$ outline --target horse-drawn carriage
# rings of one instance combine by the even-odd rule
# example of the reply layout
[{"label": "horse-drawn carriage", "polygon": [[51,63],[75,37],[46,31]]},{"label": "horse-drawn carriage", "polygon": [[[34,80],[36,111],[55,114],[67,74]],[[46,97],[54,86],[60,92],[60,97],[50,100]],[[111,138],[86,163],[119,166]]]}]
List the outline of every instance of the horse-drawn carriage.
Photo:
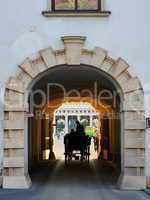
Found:
[{"label": "horse-drawn carriage", "polygon": [[75,160],[77,160],[84,161],[84,160],[89,162],[90,158],[90,150],[91,138],[83,133],[77,132],[72,132],[68,134],[64,137],[65,153],[65,161],[66,163],[74,159]]}]

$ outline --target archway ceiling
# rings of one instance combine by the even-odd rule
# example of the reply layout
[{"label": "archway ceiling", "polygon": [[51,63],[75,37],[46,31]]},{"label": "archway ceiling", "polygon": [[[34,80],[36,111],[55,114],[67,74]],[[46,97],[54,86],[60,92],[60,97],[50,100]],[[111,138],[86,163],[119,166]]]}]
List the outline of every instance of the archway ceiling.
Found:
[{"label": "archway ceiling", "polygon": [[63,85],[68,89],[72,89],[72,88],[76,89],[77,88],[82,89],[83,87],[89,88],[87,87],[93,88],[94,86],[94,82],[97,82],[98,86],[99,89],[103,89],[116,90],[115,87],[110,80],[109,80],[100,73],[100,71],[98,74],[98,71],[94,70],[90,67],[81,65],[82,66],[69,66],[69,68],[66,64],[66,66],[56,67],[56,69],[51,72],[52,71],[47,72],[47,74],[43,77],[35,84],[34,89],[35,89],[39,88],[44,89],[48,82],[49,83],[59,83]]},{"label": "archway ceiling", "polygon": [[[65,66],[56,67],[51,73],[51,70],[47,72],[47,74],[43,77],[34,85],[33,90],[40,89],[41,89],[46,92],[47,92],[48,83],[57,83],[63,85],[66,91],[68,92],[75,89],[75,90],[79,91],[81,95],[83,97],[87,97],[85,96],[89,94],[85,94],[81,93],[82,91],[86,89],[90,90],[93,96],[94,99],[96,95],[98,95],[101,91],[106,89],[112,92],[117,90],[116,89],[112,82],[105,77],[104,78],[103,74],[95,70],[90,67],[81,65],[82,66],[70,66],[68,67],[67,65]],[[63,94],[62,90],[60,88],[54,87],[52,88],[51,89],[51,96],[48,98],[51,100],[56,98],[60,98]],[[105,100],[105,103],[110,104],[112,104],[112,99],[108,99],[110,100]],[[74,93],[73,93],[69,95],[71,96],[75,96],[78,94]],[[94,89],[95,91],[95,83],[96,85],[96,89],[97,91],[95,95]],[[38,95],[36,99],[36,102],[38,102]]]}]

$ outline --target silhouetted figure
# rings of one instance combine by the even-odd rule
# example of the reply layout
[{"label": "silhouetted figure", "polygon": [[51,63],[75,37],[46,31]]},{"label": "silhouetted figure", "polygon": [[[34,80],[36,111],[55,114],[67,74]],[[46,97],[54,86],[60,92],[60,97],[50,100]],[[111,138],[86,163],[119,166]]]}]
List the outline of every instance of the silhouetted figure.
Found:
[{"label": "silhouetted figure", "polygon": [[75,135],[77,133],[73,130],[75,129],[71,129],[70,135]]},{"label": "silhouetted figure", "polygon": [[72,128],[70,133],[65,135],[64,139],[65,149],[65,160],[72,160],[73,156],[75,159],[79,159],[79,157],[78,153],[73,152],[76,151],[80,151],[80,159],[81,161],[85,159],[87,159],[89,162],[89,155],[90,157],[89,149],[90,141],[88,137],[87,135],[86,137],[84,130],[84,126],[78,121],[76,121],[77,127],[75,132]]},{"label": "silhouetted figure", "polygon": [[78,121],[76,121],[76,126],[77,124],[76,128],[76,132],[79,134],[81,134],[85,135],[84,126]]}]

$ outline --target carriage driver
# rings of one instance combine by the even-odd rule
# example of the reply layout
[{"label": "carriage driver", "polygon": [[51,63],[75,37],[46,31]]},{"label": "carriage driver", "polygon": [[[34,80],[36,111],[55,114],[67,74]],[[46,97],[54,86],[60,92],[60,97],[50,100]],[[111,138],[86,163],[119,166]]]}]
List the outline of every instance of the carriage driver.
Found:
[{"label": "carriage driver", "polygon": [[84,126],[78,121],[76,121],[76,133],[85,135],[85,133]]}]

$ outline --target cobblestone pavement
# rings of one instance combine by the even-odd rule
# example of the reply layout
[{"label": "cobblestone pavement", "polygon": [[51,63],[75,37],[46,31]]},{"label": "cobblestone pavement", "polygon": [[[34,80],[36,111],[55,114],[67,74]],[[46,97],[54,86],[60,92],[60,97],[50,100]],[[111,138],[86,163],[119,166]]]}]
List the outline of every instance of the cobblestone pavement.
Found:
[{"label": "cobblestone pavement", "polygon": [[28,190],[4,190],[0,189],[0,200],[15,200],[19,199],[24,200],[85,200],[146,200],[150,199],[150,197],[143,191],[121,191],[117,188],[116,183],[118,177],[113,167],[105,163],[92,162],[88,165],[84,163],[74,162],[65,167],[64,161],[60,161],[54,163],[49,166],[45,167],[40,167],[40,169],[33,170],[32,175],[32,179],[33,183],[32,187]]}]

